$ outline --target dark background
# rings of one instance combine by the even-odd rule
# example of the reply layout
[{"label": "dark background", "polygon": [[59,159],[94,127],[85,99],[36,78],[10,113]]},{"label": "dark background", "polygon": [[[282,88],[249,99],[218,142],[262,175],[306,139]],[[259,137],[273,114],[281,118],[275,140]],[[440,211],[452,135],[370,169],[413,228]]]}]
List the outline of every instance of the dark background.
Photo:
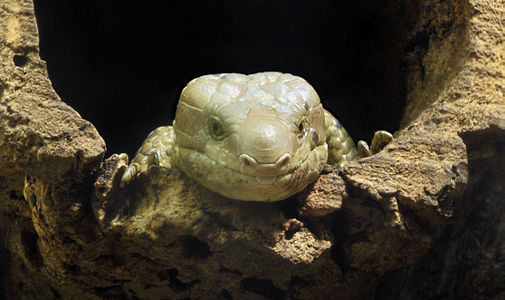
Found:
[{"label": "dark background", "polygon": [[281,71],[301,76],[315,87],[325,107],[336,115],[354,138],[369,140],[376,129],[397,130],[405,100],[401,57],[403,49],[391,33],[399,29],[398,11],[390,12],[381,1],[333,1],[329,0],[253,1],[147,1],[130,4],[126,1],[74,1],[36,0],[35,5],[39,28],[41,55],[48,65],[48,70],[56,92],[85,118],[93,123],[107,143],[108,154],[124,152],[133,155],[149,131],[158,126],[171,124],[179,93],[188,81],[200,75],[225,72],[252,73],[262,71]]}]

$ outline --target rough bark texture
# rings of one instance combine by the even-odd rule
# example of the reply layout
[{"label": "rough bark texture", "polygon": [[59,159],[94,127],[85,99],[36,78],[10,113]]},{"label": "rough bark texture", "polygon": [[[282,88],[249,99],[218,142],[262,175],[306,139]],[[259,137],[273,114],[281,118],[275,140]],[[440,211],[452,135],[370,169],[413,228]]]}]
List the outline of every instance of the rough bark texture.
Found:
[{"label": "rough bark texture", "polygon": [[279,203],[257,203],[229,200],[204,189],[176,170],[169,172],[156,168],[125,189],[119,189],[118,180],[126,166],[115,154],[104,161],[105,144],[93,126],[58,98],[51,86],[44,62],[39,58],[37,32],[32,2],[28,0],[4,0],[0,5],[0,231],[0,280],[0,297],[12,299],[86,298],[153,299],[352,299],[373,297],[379,280],[378,297],[395,299],[399,294],[414,299],[467,295],[473,298],[492,298],[505,293],[504,260],[504,194],[505,100],[505,8],[502,0],[443,1],[402,2],[390,1],[387,7],[408,9],[402,14],[418,18],[415,25],[399,44],[403,45],[407,96],[406,111],[395,141],[378,154],[350,164],[340,171],[328,166],[319,179],[300,194]]}]

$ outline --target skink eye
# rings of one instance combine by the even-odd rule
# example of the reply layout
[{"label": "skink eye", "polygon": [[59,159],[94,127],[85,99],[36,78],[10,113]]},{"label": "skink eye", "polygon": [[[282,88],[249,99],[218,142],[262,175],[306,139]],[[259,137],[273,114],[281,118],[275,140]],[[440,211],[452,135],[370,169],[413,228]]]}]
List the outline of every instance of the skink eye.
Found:
[{"label": "skink eye", "polygon": [[210,133],[213,138],[218,139],[222,138],[224,134],[224,129],[223,124],[219,117],[215,116],[210,116],[209,118],[209,122],[208,126],[209,130]]},{"label": "skink eye", "polygon": [[309,128],[308,120],[306,116],[304,116],[300,122],[297,127],[298,127],[299,133],[303,133],[305,130],[305,129]]}]

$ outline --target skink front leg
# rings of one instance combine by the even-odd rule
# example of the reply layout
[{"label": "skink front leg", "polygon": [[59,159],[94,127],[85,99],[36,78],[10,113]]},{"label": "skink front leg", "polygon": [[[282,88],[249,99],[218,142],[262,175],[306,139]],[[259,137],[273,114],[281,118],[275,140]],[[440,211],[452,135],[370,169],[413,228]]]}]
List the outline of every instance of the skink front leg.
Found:
[{"label": "skink front leg", "polygon": [[394,140],[393,135],[385,130],[376,131],[373,137],[370,148],[365,141],[361,140],[358,143],[356,147],[352,139],[347,132],[339,122],[332,114],[325,110],[325,115],[328,150],[328,163],[338,167],[342,167],[347,162],[370,156],[379,152],[389,143]]},{"label": "skink front leg", "polygon": [[383,149],[389,143],[394,140],[393,135],[387,131],[381,130],[375,132],[370,147],[368,145],[364,140],[360,140],[357,145],[359,154],[361,158],[370,156],[377,153]]},{"label": "skink front leg", "polygon": [[334,165],[338,167],[342,167],[345,163],[359,158],[357,150],[355,145],[352,139],[345,129],[335,117],[331,113],[324,109],[325,115],[325,124],[327,135],[326,141],[328,145],[328,164]]},{"label": "skink front leg", "polygon": [[[135,156],[124,173],[121,180],[121,187],[123,187],[130,182],[136,177],[142,173],[146,173],[150,167],[155,166],[171,169],[172,167],[172,162],[170,154],[174,139],[174,131],[172,126],[162,126],[157,128],[150,133],[137,152]],[[128,156],[123,153],[119,156],[127,162]]]}]

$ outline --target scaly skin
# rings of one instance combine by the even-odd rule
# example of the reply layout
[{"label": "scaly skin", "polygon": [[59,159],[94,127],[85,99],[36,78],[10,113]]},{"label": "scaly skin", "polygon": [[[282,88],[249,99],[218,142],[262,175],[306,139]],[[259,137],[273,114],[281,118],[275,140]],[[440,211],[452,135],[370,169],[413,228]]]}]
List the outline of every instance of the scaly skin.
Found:
[{"label": "scaly skin", "polygon": [[[317,93],[304,79],[288,74],[270,72],[247,75],[239,74],[206,75],[192,80],[182,91],[173,126],[162,126],[151,132],[137,153],[122,177],[122,187],[140,174],[147,172],[150,166],[159,166],[170,169],[175,166],[204,186],[224,196],[234,199],[250,201],[276,201],[284,199],[300,191],[317,178],[326,163],[341,166],[347,162],[359,158],[357,150],[351,138],[336,118],[322,107]],[[377,152],[392,135],[379,131],[374,137],[371,148]],[[360,152],[365,156],[371,154],[366,143],[360,141]]]}]

